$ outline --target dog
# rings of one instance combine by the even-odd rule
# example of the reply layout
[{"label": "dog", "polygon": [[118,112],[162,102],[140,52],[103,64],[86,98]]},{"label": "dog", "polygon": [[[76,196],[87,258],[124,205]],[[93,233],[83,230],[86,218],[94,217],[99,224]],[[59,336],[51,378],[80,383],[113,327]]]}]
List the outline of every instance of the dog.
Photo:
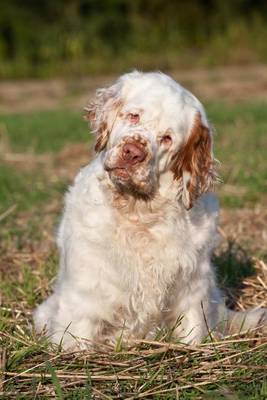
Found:
[{"label": "dog", "polygon": [[197,98],[170,77],[160,72],[143,73],[136,71],[121,76],[111,87],[97,90],[95,100],[85,108],[86,115],[96,136],[94,160],[80,171],[66,194],[64,214],[59,228],[57,240],[60,253],[60,267],[53,294],[34,311],[35,330],[45,332],[52,342],[60,344],[66,349],[91,347],[98,343],[113,343],[122,335],[125,341],[141,338],[153,338],[160,329],[171,329],[174,340],[190,344],[199,344],[212,332],[226,334],[249,330],[267,321],[267,309],[257,309],[244,312],[230,311],[225,307],[223,297],[217,286],[210,255],[218,241],[218,201],[211,191],[218,178],[212,147],[213,133],[206,116],[204,108]]}]

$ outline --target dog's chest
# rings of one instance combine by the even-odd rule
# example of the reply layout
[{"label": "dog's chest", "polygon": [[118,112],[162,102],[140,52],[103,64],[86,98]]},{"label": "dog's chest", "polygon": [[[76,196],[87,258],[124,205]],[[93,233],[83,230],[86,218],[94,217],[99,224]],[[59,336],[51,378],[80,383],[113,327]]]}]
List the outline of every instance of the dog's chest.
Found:
[{"label": "dog's chest", "polygon": [[164,219],[159,218],[158,222],[145,221],[135,216],[130,216],[126,219],[122,220],[118,219],[113,238],[113,264],[117,272],[118,279],[121,289],[124,294],[126,308],[128,311],[126,318],[129,322],[133,320],[133,330],[144,328],[142,321],[147,321],[151,326],[161,319],[162,312],[166,310],[167,302],[173,283],[177,278],[177,273],[179,270],[179,246],[177,242],[177,225],[174,220],[170,218]]},{"label": "dog's chest", "polygon": [[114,233],[114,252],[118,269],[127,282],[129,280],[129,286],[134,287],[144,286],[144,290],[159,292],[165,291],[167,286],[171,283],[179,267],[179,245],[177,235],[177,224],[174,218],[159,218],[156,222],[151,216],[139,217],[136,215],[128,215],[127,218],[118,217]]}]

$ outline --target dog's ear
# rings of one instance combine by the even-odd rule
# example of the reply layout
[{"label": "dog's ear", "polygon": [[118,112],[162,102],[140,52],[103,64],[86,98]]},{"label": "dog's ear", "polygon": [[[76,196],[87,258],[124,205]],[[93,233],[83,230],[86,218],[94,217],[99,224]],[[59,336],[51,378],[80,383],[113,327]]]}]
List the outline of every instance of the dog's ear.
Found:
[{"label": "dog's ear", "polygon": [[186,209],[191,209],[195,201],[200,195],[208,191],[213,185],[218,178],[215,168],[215,162],[212,150],[212,138],[210,128],[203,123],[200,112],[197,112],[190,132],[187,140],[173,157],[171,169],[174,175],[174,179],[179,181],[179,195]]},{"label": "dog's ear", "polygon": [[96,134],[96,138],[95,149],[98,153],[106,147],[110,134],[119,111],[122,105],[122,102],[120,98],[120,85],[116,83],[108,88],[104,88],[96,90],[96,95],[94,100],[89,103],[84,109],[86,113],[84,118],[89,121],[92,131]]}]

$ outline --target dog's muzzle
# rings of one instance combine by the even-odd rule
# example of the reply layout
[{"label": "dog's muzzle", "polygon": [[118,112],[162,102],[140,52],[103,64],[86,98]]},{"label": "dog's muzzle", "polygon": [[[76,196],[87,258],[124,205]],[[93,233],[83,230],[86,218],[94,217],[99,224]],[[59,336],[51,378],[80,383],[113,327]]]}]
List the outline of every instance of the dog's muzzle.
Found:
[{"label": "dog's muzzle", "polygon": [[104,165],[105,170],[123,179],[127,178],[137,170],[141,164],[144,164],[148,157],[147,142],[143,139],[139,137],[137,138],[128,138],[118,147],[117,154],[113,156],[108,157]]}]

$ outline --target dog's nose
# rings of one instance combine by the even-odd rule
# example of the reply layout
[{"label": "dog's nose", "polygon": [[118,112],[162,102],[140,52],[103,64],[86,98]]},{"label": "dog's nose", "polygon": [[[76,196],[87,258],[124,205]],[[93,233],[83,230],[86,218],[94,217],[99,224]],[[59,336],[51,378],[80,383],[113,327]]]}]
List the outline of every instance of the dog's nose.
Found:
[{"label": "dog's nose", "polygon": [[130,165],[134,165],[141,162],[145,159],[146,155],[146,154],[145,150],[138,146],[132,143],[125,143],[122,149],[122,156],[123,160],[130,164]]}]

